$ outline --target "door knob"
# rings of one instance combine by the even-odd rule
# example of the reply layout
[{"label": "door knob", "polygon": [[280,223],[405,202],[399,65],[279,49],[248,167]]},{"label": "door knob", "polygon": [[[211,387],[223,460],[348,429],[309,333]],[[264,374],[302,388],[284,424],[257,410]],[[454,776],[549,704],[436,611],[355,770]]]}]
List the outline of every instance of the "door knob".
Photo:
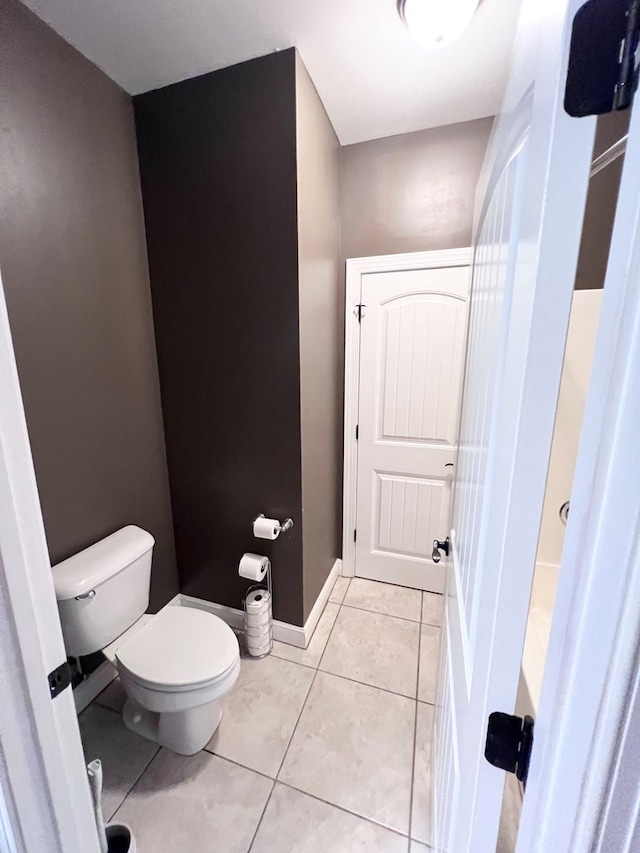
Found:
[{"label": "door knob", "polygon": [[432,559],[434,563],[439,563],[441,559],[441,551],[447,556],[449,555],[450,545],[450,541],[448,536],[444,541],[434,540],[433,544]]}]

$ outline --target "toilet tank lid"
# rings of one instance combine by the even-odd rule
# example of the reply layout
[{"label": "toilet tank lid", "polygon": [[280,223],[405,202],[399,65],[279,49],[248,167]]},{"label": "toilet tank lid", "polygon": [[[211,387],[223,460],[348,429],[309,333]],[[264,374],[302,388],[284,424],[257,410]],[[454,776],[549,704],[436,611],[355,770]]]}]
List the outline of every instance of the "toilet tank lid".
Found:
[{"label": "toilet tank lid", "polygon": [[110,579],[153,548],[154,540],[150,533],[134,525],[130,525],[121,529],[52,567],[56,597],[58,601],[74,598],[91,590]]}]

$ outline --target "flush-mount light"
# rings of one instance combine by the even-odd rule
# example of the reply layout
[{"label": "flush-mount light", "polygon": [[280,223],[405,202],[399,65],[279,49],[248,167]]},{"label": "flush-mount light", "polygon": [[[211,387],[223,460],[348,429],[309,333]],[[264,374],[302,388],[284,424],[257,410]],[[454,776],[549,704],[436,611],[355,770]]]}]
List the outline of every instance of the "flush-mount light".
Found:
[{"label": "flush-mount light", "polygon": [[422,44],[426,46],[438,46],[452,41],[464,30],[471,20],[480,3],[480,0],[398,0],[398,10],[401,17],[415,38]]}]

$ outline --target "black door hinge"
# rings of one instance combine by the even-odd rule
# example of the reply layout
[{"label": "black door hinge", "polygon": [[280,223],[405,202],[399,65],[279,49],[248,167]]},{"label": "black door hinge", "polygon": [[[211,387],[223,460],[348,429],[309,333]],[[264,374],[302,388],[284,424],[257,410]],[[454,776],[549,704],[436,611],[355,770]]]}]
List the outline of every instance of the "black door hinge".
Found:
[{"label": "black door hinge", "polygon": [[636,55],[640,33],[640,0],[589,0],[578,11],[573,22],[564,106],[567,113],[574,117],[597,115],[628,109],[632,105],[638,82]]},{"label": "black door hinge", "polygon": [[356,305],[356,315],[359,323],[362,319],[364,315],[364,313],[363,309],[367,307],[367,305],[365,304],[360,303]]},{"label": "black door hinge", "polygon": [[490,764],[502,770],[512,773],[526,786],[533,743],[534,720],[531,716],[520,717],[500,712],[493,712],[489,717],[485,750],[485,757]]},{"label": "black door hinge", "polygon": [[355,434],[356,442],[359,438],[359,425],[356,425],[356,432]]},{"label": "black door hinge", "polygon": [[72,674],[69,662],[67,660],[48,675],[48,680],[51,698],[54,699],[70,685],[72,680]]},{"label": "black door hinge", "polygon": [[353,538],[354,544],[357,540],[357,530],[354,529],[354,534]]}]

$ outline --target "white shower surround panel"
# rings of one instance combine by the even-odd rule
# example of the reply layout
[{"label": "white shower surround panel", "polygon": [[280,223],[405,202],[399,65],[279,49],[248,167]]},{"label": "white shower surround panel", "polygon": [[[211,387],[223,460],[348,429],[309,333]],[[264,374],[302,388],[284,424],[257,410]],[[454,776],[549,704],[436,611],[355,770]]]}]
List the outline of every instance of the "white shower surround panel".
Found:
[{"label": "white shower surround panel", "polygon": [[559,517],[560,507],[570,498],[587,393],[602,299],[602,290],[576,290],[573,299],[556,418],[538,549],[537,562],[559,566],[561,559],[565,528]]},{"label": "white shower surround panel", "polygon": [[538,708],[550,635],[564,539],[565,527],[559,516],[560,507],[570,499],[594,351],[602,300],[602,290],[578,290],[574,292],[549,468],[536,565],[523,658],[519,712],[535,714]]}]

